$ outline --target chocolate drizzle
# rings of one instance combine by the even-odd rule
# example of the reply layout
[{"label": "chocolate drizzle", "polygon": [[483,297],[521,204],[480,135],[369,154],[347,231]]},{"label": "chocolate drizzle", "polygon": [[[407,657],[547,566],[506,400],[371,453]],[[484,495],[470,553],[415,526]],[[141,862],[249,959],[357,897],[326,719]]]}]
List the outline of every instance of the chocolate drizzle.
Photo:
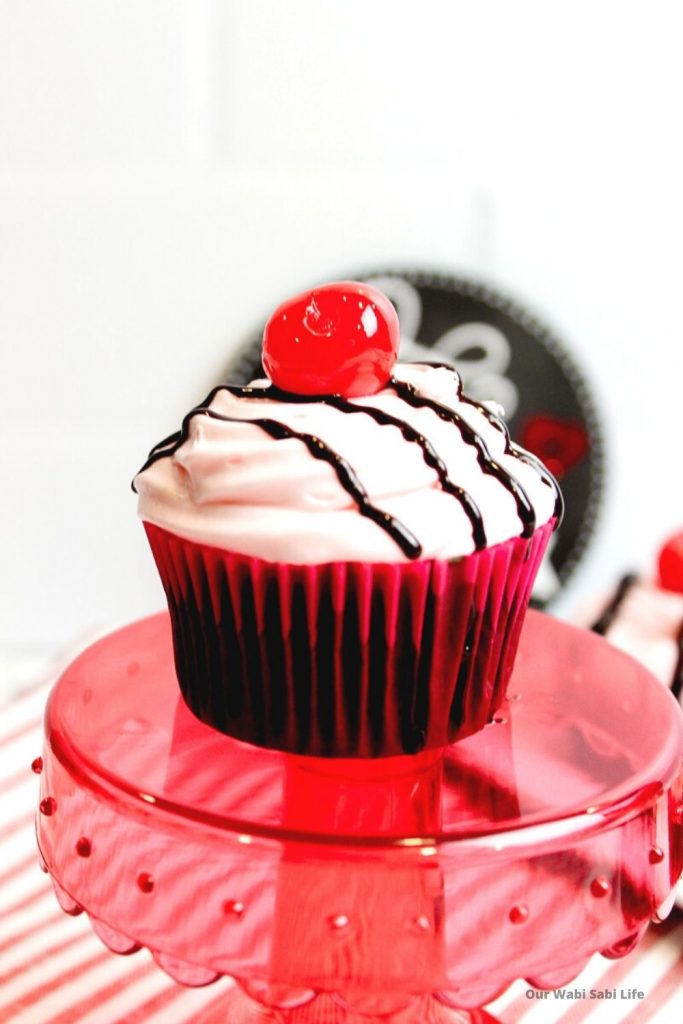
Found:
[{"label": "chocolate drizzle", "polygon": [[677,660],[671,683],[671,688],[672,692],[677,699],[680,699],[683,688],[683,622],[681,622],[677,635],[676,641],[677,645]]},{"label": "chocolate drizzle", "polygon": [[[626,598],[638,581],[637,575],[633,573],[624,575],[620,580],[612,597],[599,616],[589,628],[598,635],[605,636],[615,621]],[[669,686],[674,696],[679,700],[683,691],[683,620],[679,626],[675,641],[677,652],[677,659]]]},{"label": "chocolate drizzle", "polygon": [[630,573],[623,576],[620,580],[611,599],[599,616],[590,626],[591,630],[600,636],[605,636],[607,632],[613,623],[620,609],[628,594],[637,582],[637,575]]},{"label": "chocolate drizzle", "polygon": [[543,482],[553,490],[555,499],[554,514],[558,526],[564,517],[564,500],[558,484],[555,478],[540,460],[530,452],[520,448],[511,441],[508,428],[504,421],[484,405],[460,393],[460,400],[464,403],[472,406],[482,413],[493,426],[498,428],[503,433],[505,442],[505,453],[532,467],[537,471]]},{"label": "chocolate drizzle", "polygon": [[536,526],[536,518],[534,509],[526,492],[519,482],[492,458],[484,441],[470,425],[454,410],[434,400],[425,397],[411,384],[400,381],[392,377],[389,384],[403,400],[413,407],[425,407],[431,409],[442,419],[456,426],[465,442],[475,447],[478,462],[482,471],[495,477],[510,494],[514,497],[522,527],[522,537],[527,538],[532,536]]},{"label": "chocolate drizzle", "polygon": [[[342,487],[354,500],[360,513],[374,521],[390,535],[409,559],[421,557],[422,547],[417,539],[403,523],[371,503],[365,488],[348,462],[315,435],[299,432],[272,418],[243,419],[218,414],[209,407],[221,390],[244,399],[308,404],[315,403],[325,404],[347,414],[363,413],[379,424],[398,428],[405,440],[418,446],[427,465],[435,471],[442,489],[456,498],[470,521],[475,550],[486,548],[487,540],[482,513],[471,495],[449,477],[446,464],[426,437],[404,420],[371,406],[352,402],[340,395],[302,395],[285,392],[273,385],[259,387],[222,384],[213,388],[202,402],[186,415],[179,430],[154,446],[139,473],[143,472],[159,459],[172,456],[188,438],[190,423],[195,416],[202,415],[227,422],[246,423],[259,427],[275,440],[294,438],[302,442],[313,457],[324,460],[333,468]],[[409,406],[431,408],[440,418],[455,425],[465,442],[474,446],[481,471],[494,476],[514,497],[522,526],[522,537],[529,538],[536,527],[535,513],[528,496],[519,482],[492,458],[484,441],[470,425],[452,409],[422,395],[413,385],[391,378],[390,386]],[[516,448],[511,442],[505,424],[484,406],[462,395],[459,383],[458,399],[475,407],[495,426],[504,433],[506,452],[534,466],[545,483],[554,487],[556,495],[555,516],[560,520],[562,512],[562,499],[555,480],[535,457]],[[429,364],[452,369],[448,364]]]},{"label": "chocolate drizzle", "polygon": [[427,438],[405,421],[372,406],[353,403],[340,395],[324,396],[312,396],[292,395],[272,387],[267,392],[267,397],[279,401],[306,403],[317,402],[327,405],[347,414],[362,413],[368,415],[379,424],[385,426],[394,426],[399,429],[405,440],[420,447],[425,463],[436,472],[441,486],[444,491],[456,497],[471,523],[476,550],[482,550],[487,543],[482,514],[474,499],[465,490],[450,479],[446,465]]},{"label": "chocolate drizzle", "polygon": [[[562,494],[556,479],[539,459],[531,453],[519,447],[511,441],[509,431],[505,422],[484,404],[473,399],[463,393],[461,383],[458,377],[457,397],[459,401],[476,409],[487,419],[489,423],[503,434],[505,445],[505,453],[533,467],[546,485],[552,488],[555,497],[554,516],[558,527],[564,517],[564,502]],[[415,365],[423,365],[438,369],[445,369],[455,372],[452,364],[438,361],[419,361]]]},{"label": "chocolate drizzle", "polygon": [[[409,559],[419,558],[422,553],[422,548],[418,540],[406,526],[397,519],[373,505],[369,500],[367,492],[348,462],[316,436],[294,430],[277,420],[266,418],[248,420],[222,415],[203,404],[190,412],[184,419],[182,428],[178,436],[174,435],[159,446],[153,449],[142,471],[160,458],[172,454],[187,438],[189,423],[195,416],[202,415],[224,422],[254,424],[276,440],[295,439],[303,443],[313,457],[327,462],[335,472],[341,485],[353,498],[361,515],[366,516],[384,529],[398,545]],[[213,399],[214,391],[208,401]]]}]

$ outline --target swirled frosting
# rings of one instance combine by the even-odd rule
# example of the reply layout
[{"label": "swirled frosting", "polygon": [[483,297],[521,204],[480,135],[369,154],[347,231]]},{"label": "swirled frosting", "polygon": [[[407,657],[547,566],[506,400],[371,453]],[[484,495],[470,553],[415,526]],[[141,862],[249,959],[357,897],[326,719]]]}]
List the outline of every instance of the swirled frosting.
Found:
[{"label": "swirled frosting", "polygon": [[271,561],[312,564],[338,560],[396,562],[417,558],[456,558],[520,535],[530,536],[534,529],[561,515],[561,499],[555,482],[538,460],[510,443],[506,427],[492,410],[463,396],[458,374],[448,366],[398,363],[389,385],[372,396],[357,398],[296,396],[280,391],[266,381],[256,381],[248,388],[219,387],[185,417],[181,430],[155,447],[134,481],[141,517],[179,536]]}]

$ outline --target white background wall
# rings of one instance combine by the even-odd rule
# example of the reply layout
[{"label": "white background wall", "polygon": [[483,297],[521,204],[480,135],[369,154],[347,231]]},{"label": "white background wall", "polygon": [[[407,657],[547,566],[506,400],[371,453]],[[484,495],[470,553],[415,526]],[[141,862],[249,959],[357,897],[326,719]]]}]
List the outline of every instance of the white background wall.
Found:
[{"label": "white background wall", "polygon": [[623,567],[647,566],[662,535],[683,524],[683,495],[680,482],[682,157],[680,138],[683,77],[676,3],[587,2],[355,0],[5,0],[0,5],[0,478],[2,482],[0,652],[6,665],[28,653],[65,648],[90,629],[131,619],[162,605],[162,593],[137,519],[129,481],[151,444],[176,427],[183,412],[213,383],[231,348],[288,292],[354,267],[404,263],[483,277],[529,305],[567,341],[596,387],[608,429],[609,499],[588,563],[575,579],[566,604],[608,585]]}]

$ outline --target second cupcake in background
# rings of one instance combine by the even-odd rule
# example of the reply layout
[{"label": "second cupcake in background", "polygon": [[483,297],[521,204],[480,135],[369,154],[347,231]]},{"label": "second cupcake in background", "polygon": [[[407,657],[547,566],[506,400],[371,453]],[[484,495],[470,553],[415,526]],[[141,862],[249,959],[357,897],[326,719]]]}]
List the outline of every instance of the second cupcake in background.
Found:
[{"label": "second cupcake in background", "polygon": [[367,284],[342,282],[316,288],[279,306],[265,328],[263,361],[270,378],[245,387],[220,385],[186,416],[179,431],[156,446],[134,481],[142,517],[167,596],[173,630],[176,671],[185,701],[200,720],[242,741],[302,754],[339,757],[389,756],[442,747],[483,727],[503,700],[534,578],[551,534],[561,517],[561,500],[555,480],[533,456],[515,446],[494,410],[463,395],[458,374],[446,365],[395,363],[399,340],[398,319],[388,299]]}]

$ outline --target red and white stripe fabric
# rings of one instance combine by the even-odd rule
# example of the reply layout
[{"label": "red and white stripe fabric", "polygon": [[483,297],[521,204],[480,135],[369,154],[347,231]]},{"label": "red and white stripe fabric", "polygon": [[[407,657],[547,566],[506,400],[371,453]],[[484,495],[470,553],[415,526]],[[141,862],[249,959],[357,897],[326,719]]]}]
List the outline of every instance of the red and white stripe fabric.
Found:
[{"label": "red and white stripe fabric", "polygon": [[[105,948],[92,932],[86,916],[68,917],[59,909],[48,879],[38,867],[33,823],[39,782],[29,764],[42,750],[42,714],[49,687],[41,684],[0,709],[0,1024],[195,1024],[209,1005],[222,998],[231,983],[226,978],[204,989],[183,989],[160,970],[146,950],[129,957],[117,956]],[[567,990],[586,990],[586,998],[560,998],[553,991],[540,998],[529,996],[526,983],[518,982],[488,1009],[505,1024],[675,1024],[683,1019],[683,912],[677,910],[664,925],[650,928],[639,948],[625,959],[612,962],[596,956]],[[616,991],[616,998],[590,998],[591,989],[604,993]],[[623,997],[622,993],[643,991],[644,999]]]}]

